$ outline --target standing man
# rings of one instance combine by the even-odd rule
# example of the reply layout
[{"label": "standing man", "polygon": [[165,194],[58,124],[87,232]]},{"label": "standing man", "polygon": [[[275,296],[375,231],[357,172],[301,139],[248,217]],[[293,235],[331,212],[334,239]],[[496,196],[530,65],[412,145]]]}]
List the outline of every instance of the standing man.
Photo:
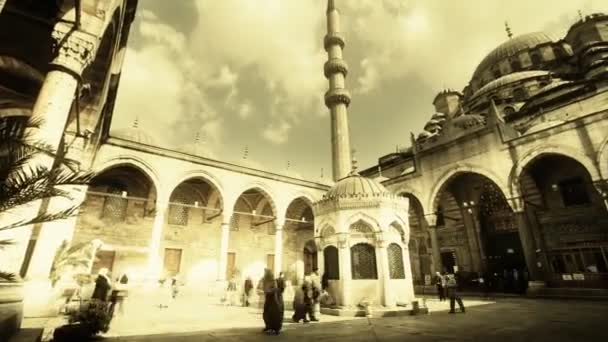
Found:
[{"label": "standing man", "polygon": [[449,313],[455,313],[455,301],[458,302],[459,307],[462,313],[466,312],[462,300],[458,294],[458,284],[455,275],[451,273],[447,275],[446,286],[447,284],[447,293],[450,300],[450,309]]},{"label": "standing man", "polygon": [[445,288],[446,282],[445,278],[440,272],[436,272],[435,279],[435,284],[437,289],[438,297],[440,301],[444,301],[446,299],[445,296]]},{"label": "standing man", "polygon": [[312,321],[318,321],[318,317],[320,317],[320,301],[319,301],[322,290],[320,280],[320,278],[317,267],[314,267],[311,276],[312,289],[313,297],[313,308],[314,316]]}]

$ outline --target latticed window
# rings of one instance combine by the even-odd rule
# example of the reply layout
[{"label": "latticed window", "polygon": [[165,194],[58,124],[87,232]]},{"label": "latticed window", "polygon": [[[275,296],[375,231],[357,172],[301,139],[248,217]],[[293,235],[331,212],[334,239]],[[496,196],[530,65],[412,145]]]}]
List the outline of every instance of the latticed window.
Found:
[{"label": "latticed window", "polygon": [[125,222],[127,214],[128,200],[125,198],[120,197],[122,194],[123,190],[118,188],[110,188],[108,191],[108,196],[105,197],[103,205],[102,214],[102,218],[107,219],[113,222]]},{"label": "latticed window", "polygon": [[339,264],[338,249],[333,246],[328,246],[323,250],[324,260],[324,271],[327,275],[328,279],[339,280]]},{"label": "latticed window", "polygon": [[364,243],[360,243],[355,245],[351,247],[351,255],[352,279],[377,279],[377,271],[375,251],[374,247],[372,245]]},{"label": "latticed window", "polygon": [[189,208],[188,206],[177,204],[171,204],[169,207],[169,212],[168,223],[172,225],[180,225],[184,226],[188,224]]},{"label": "latticed window", "polygon": [[388,253],[389,273],[391,279],[405,279],[405,272],[404,268],[402,248],[397,244],[393,243],[388,246]]}]

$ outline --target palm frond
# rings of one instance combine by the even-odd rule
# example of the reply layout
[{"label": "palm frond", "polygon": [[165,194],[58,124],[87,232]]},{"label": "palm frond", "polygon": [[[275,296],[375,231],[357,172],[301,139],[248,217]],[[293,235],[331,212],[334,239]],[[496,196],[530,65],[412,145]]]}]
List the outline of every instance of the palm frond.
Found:
[{"label": "palm frond", "polygon": [[13,273],[2,271],[0,269],[0,279],[2,279],[6,281],[13,282],[17,280],[17,278],[15,274]]},{"label": "palm frond", "polygon": [[0,250],[6,248],[7,246],[11,246],[15,244],[14,240],[6,239],[4,240],[0,240]]},{"label": "palm frond", "polygon": [[0,231],[12,229],[29,225],[49,222],[66,219],[76,216],[78,212],[79,206],[75,206],[64,210],[53,213],[46,213],[40,214],[30,219],[16,222],[9,225],[4,226],[0,226]]}]

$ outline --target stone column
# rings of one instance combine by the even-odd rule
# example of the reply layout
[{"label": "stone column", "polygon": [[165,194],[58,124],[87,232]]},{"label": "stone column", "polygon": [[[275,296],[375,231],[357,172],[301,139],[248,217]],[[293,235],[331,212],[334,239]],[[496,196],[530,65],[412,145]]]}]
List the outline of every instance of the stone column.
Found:
[{"label": "stone column", "polygon": [[379,267],[380,265],[380,273],[382,288],[383,297],[382,300],[382,305],[388,307],[392,307],[396,306],[396,302],[391,289],[391,282],[389,265],[388,261],[387,242],[381,234],[377,235],[376,251]]},{"label": "stone column", "polygon": [[[473,209],[464,207],[460,209],[461,211],[464,223],[464,227],[470,254],[471,258],[471,266],[473,269],[465,271],[481,272],[483,267],[483,263],[481,251],[479,247],[478,241],[479,241],[476,228],[475,219],[473,216]],[[459,272],[461,269],[459,265]]]},{"label": "stone column", "polygon": [[338,246],[339,266],[341,290],[340,305],[347,307],[352,305],[351,300],[350,289],[352,280],[351,265],[351,259],[349,239],[348,233],[338,233]]},{"label": "stone column", "polygon": [[168,206],[168,202],[159,201],[156,205],[151,238],[149,246],[148,267],[149,277],[151,281],[155,281],[161,277],[163,268],[162,261],[162,253],[161,246],[165,221],[165,217]]},{"label": "stone column", "polygon": [[282,269],[283,242],[283,235],[284,221],[276,220],[275,223],[276,226],[275,235],[274,262],[274,271],[275,277],[279,277],[278,276]]},{"label": "stone column", "polygon": [[225,212],[222,216],[221,230],[220,251],[219,259],[217,280],[222,282],[226,280],[227,264],[227,260],[229,244],[230,226],[232,216],[232,212]]},{"label": "stone column", "polygon": [[[537,264],[536,248],[536,244],[527,220],[525,210],[521,209],[513,213],[515,214],[519,236],[524,254],[530,278],[530,280],[541,280],[542,278],[540,270]],[[548,264],[543,266],[548,267]]]},{"label": "stone column", "polygon": [[[32,140],[46,145],[53,151],[60,152],[59,149],[75,95],[79,80],[84,69],[92,62],[96,52],[97,44],[97,39],[93,36],[81,31],[76,30],[72,31],[72,25],[65,23],[57,23],[52,32],[52,37],[54,41],[54,57],[50,64],[50,68],[40,90],[32,111],[32,118],[40,121],[40,126],[36,128],[31,128],[26,134],[30,135]],[[39,238],[42,231],[53,226],[53,230],[57,224],[52,223],[44,225],[35,225],[32,230],[30,239],[33,243],[26,253],[32,253],[32,258],[30,264],[23,267],[27,270],[28,277],[42,276],[46,278],[51,264],[46,260],[49,255],[54,255],[54,243],[49,243]],[[51,199],[46,205],[40,201],[34,203],[24,211],[23,217],[34,217],[42,210],[52,213],[54,208],[66,209],[65,202],[60,199]],[[54,167],[55,157],[39,152],[30,163],[31,168],[42,167],[50,170]],[[70,222],[72,227],[64,232],[63,237],[71,239],[75,222]],[[50,232],[41,234],[45,236],[51,235],[57,239],[57,232]],[[72,204],[81,204],[83,197],[79,201],[73,201]],[[31,265],[38,261],[42,263],[38,265]],[[36,245],[39,239],[42,245]]]},{"label": "stone column", "polygon": [[319,270],[319,274],[322,278],[325,272],[325,266],[323,248],[322,239],[319,237],[315,237],[315,243],[317,250],[317,266]]},{"label": "stone column", "polygon": [[433,260],[433,264],[436,272],[442,272],[443,270],[440,248],[437,235],[437,229],[435,225],[428,225],[428,229],[431,241],[431,247]]},{"label": "stone column", "polygon": [[409,256],[410,251],[409,250],[408,244],[404,244],[403,250],[403,257],[405,277],[406,282],[405,289],[403,289],[406,293],[406,297],[408,300],[408,302],[415,300],[415,293],[414,289],[412,272],[411,267],[411,260]]},{"label": "stone column", "polygon": [[[33,251],[29,266],[26,273],[26,278],[31,279],[38,278],[43,279],[49,276],[56,252],[64,240],[71,241],[73,237],[78,219],[77,213],[66,219],[53,221],[44,223],[40,226],[36,238],[37,242],[36,247]],[[78,206],[84,201],[86,194],[87,186],[76,186],[70,192],[71,198],[60,197],[49,200],[48,205],[46,210],[51,213],[60,212],[69,208]]]}]

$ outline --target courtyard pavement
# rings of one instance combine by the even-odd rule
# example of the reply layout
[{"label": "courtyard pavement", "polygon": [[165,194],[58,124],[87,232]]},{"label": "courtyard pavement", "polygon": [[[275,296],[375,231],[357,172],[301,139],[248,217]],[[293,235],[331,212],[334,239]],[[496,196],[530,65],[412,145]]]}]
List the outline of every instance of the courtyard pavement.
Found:
[{"label": "courtyard pavement", "polygon": [[[284,329],[280,336],[267,336],[260,331],[263,326],[261,307],[226,306],[218,303],[216,297],[184,291],[173,301],[167,291],[147,291],[131,295],[128,299],[124,314],[115,316],[109,332],[103,335],[103,341],[113,342],[124,341],[254,341],[270,339],[290,341],[508,341],[608,341],[608,301],[585,301],[518,298],[498,298],[492,301],[482,300],[477,297],[464,297],[467,313],[448,314],[449,302],[439,302],[434,296],[425,301],[430,313],[424,315],[383,318],[357,318],[322,315],[320,323],[302,324],[291,323],[292,311],[286,311]],[[62,318],[55,318],[47,321],[28,319],[24,320],[24,327],[42,325],[46,326],[44,340],[50,340],[53,328],[62,324]],[[159,308],[159,303],[168,304],[168,308]]]},{"label": "courtyard pavement", "polygon": [[[608,341],[608,302],[506,298],[488,302],[464,298],[467,313],[447,314],[448,304],[432,299],[427,302],[431,312],[429,315],[408,316],[384,318],[348,318],[322,315],[320,323],[302,324],[286,323],[280,336],[268,336],[260,331],[263,326],[260,309],[221,306],[210,304],[193,310],[188,302],[176,303],[167,309],[150,308],[132,315],[127,313],[113,323],[116,324],[103,340],[108,342],[165,341],[188,342],[193,341],[247,341],[275,340],[288,341],[441,341],[533,341],[537,342],[586,341]],[[286,311],[286,322],[290,322],[291,311]]]}]

